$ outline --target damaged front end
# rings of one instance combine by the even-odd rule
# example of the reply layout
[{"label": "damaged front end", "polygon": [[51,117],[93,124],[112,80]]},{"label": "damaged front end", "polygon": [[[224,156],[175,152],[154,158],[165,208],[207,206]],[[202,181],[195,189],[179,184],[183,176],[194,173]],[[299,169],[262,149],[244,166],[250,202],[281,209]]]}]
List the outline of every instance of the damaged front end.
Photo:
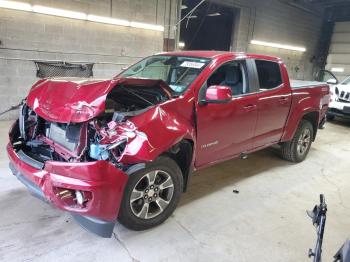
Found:
[{"label": "damaged front end", "polygon": [[109,161],[117,167],[122,167],[122,164],[118,162],[125,148],[128,141],[136,136],[135,126],[129,120],[121,121],[110,120],[107,124],[104,119],[97,118],[87,122],[79,123],[60,123],[47,121],[38,115],[25,104],[21,109],[21,113],[18,122],[18,132],[15,133],[16,125],[10,134],[10,139],[16,151],[27,155],[33,159],[32,164],[38,168],[42,168],[46,161],[54,161],[75,163],[82,162],[89,162],[99,160],[104,160]]},{"label": "damaged front end", "polygon": [[[65,82],[67,88],[63,90],[54,102],[52,99],[63,81],[57,81],[54,89],[52,81],[40,82],[32,88],[25,104],[21,107],[19,119],[14,124],[9,134],[10,140],[7,149],[10,160],[10,168],[20,181],[25,184],[32,194],[64,210],[69,211],[82,226],[101,236],[110,237],[117,217],[125,186],[128,179],[128,174],[145,166],[139,157],[132,158],[141,150],[152,152],[153,148],[146,134],[137,128],[131,119],[146,112],[169,99],[167,91],[159,87],[159,81],[138,81],[112,80],[108,82]],[[82,99],[83,95],[82,89],[85,93],[85,99]]]}]

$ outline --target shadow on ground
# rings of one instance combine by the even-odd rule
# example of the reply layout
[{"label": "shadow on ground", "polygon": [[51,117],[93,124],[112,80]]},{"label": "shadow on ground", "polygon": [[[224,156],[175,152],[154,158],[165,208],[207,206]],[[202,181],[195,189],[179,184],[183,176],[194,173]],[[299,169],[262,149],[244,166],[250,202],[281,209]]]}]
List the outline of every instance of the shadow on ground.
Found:
[{"label": "shadow on ground", "polygon": [[185,205],[193,201],[209,194],[214,193],[224,187],[231,185],[233,190],[238,190],[240,189],[235,187],[235,183],[254,176],[259,175],[265,171],[271,170],[277,168],[294,164],[292,163],[281,159],[279,148],[277,147],[271,147],[249,155],[247,159],[243,160],[238,158],[226,161],[198,171],[194,173],[190,179],[186,193],[182,197],[179,206]]},{"label": "shadow on ground", "polygon": [[339,118],[336,117],[334,120],[328,122],[327,124],[332,124],[338,126],[350,127],[350,120]]}]

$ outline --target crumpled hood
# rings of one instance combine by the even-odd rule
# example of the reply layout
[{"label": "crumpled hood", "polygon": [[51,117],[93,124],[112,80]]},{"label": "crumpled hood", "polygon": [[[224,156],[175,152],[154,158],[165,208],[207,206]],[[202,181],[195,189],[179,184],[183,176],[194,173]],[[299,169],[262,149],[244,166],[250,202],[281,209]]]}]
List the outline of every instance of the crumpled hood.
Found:
[{"label": "crumpled hood", "polygon": [[104,112],[106,98],[109,92],[118,84],[132,85],[153,86],[158,85],[170,96],[171,89],[164,81],[160,80],[125,78],[120,78],[109,80],[86,79],[76,78],[55,78],[49,79],[39,80],[31,89],[27,99],[27,105],[31,108],[40,116],[48,121],[65,123],[72,122],[83,122],[91,119]]}]

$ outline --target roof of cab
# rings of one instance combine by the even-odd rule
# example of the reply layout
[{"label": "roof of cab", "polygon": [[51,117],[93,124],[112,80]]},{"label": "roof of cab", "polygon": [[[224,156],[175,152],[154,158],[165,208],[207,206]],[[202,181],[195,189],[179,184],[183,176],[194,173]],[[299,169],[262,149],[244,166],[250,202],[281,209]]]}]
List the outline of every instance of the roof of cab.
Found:
[{"label": "roof of cab", "polygon": [[157,55],[162,55],[183,56],[193,57],[204,58],[209,58],[211,59],[216,58],[222,56],[233,56],[237,57],[240,56],[240,57],[244,56],[248,58],[251,58],[269,60],[275,61],[282,60],[278,57],[270,56],[265,55],[253,54],[242,52],[238,52],[218,51],[206,51],[202,50],[200,51],[182,51],[166,52],[160,53]]}]

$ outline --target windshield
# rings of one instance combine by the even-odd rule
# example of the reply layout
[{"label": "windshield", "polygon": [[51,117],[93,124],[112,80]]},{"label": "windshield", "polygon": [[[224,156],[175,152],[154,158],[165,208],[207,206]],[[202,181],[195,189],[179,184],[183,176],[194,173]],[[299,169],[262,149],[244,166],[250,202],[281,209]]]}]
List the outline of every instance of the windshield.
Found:
[{"label": "windshield", "polygon": [[180,94],[186,91],[188,87],[197,77],[206,66],[210,60],[203,58],[184,57],[178,56],[169,56],[157,55],[146,58],[139,62],[120,74],[119,77],[139,77],[153,79],[160,79],[167,83],[170,87],[175,93]]},{"label": "windshield", "polygon": [[341,84],[344,85],[350,85],[350,76],[346,78]]}]

